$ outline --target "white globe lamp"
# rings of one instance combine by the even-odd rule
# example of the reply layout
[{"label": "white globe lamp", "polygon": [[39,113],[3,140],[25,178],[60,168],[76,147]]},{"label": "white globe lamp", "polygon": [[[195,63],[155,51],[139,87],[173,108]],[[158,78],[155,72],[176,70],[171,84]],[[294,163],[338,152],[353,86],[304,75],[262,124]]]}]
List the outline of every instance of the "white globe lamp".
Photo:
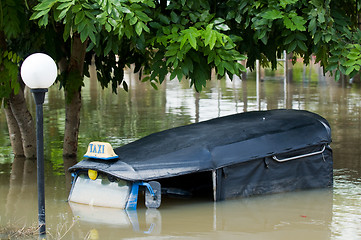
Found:
[{"label": "white globe lamp", "polygon": [[56,79],[57,75],[57,67],[55,61],[49,56],[43,53],[35,53],[26,58],[23,63],[21,67],[21,76],[24,82],[28,87],[32,89],[36,89],[49,88],[53,84]]}]

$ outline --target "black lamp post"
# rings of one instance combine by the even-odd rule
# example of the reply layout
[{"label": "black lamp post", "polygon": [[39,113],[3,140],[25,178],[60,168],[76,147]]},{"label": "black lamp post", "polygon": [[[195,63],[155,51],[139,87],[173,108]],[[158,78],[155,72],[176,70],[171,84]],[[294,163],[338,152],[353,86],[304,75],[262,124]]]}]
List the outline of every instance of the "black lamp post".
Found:
[{"label": "black lamp post", "polygon": [[53,59],[47,55],[42,53],[35,53],[25,59],[21,67],[21,76],[26,85],[30,88],[33,94],[36,105],[36,127],[37,149],[37,175],[38,197],[38,217],[40,238],[45,238],[46,234],[45,215],[45,202],[44,179],[44,152],[43,129],[43,105],[45,97],[45,93],[47,92],[49,87],[53,84],[57,76],[57,66]]}]

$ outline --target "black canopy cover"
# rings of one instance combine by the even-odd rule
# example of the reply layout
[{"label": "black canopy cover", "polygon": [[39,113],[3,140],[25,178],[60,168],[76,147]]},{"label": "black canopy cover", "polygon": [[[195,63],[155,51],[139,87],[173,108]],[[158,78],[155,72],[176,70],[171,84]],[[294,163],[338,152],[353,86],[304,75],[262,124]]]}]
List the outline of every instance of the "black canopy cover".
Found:
[{"label": "black canopy cover", "polygon": [[142,180],[146,181],[182,175],[197,172],[209,171],[229,167],[235,164],[245,163],[260,159],[272,158],[274,156],[280,156],[306,148],[320,149],[325,145],[330,153],[329,145],[331,141],[331,131],[329,123],[323,118],[317,114],[301,110],[282,110],[276,110],[249,112],[231,115],[175,128],[155,133],[113,150],[120,158],[111,161],[107,161],[87,158],[70,168],[70,172],[85,169],[92,169],[113,175],[121,179],[132,181]]}]

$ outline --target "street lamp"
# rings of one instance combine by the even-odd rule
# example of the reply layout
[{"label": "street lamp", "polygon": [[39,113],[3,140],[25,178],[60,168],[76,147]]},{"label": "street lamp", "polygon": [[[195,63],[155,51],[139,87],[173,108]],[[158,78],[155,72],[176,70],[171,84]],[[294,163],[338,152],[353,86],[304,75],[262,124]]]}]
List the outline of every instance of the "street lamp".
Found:
[{"label": "street lamp", "polygon": [[45,97],[45,93],[47,92],[49,87],[53,84],[57,76],[57,66],[53,59],[48,55],[41,53],[35,53],[25,59],[21,67],[21,76],[24,82],[32,91],[36,105],[36,127],[37,149],[37,175],[38,197],[38,217],[40,237],[46,237],[45,214],[45,203],[44,180],[44,155],[43,132],[43,105]]}]

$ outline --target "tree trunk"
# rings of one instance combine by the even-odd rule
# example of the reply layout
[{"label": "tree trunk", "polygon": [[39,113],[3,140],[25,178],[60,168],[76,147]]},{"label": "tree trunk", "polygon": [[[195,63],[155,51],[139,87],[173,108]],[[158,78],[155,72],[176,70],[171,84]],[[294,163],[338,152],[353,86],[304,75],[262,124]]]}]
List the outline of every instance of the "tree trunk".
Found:
[{"label": "tree trunk", "polygon": [[32,117],[27,107],[24,95],[23,89],[21,89],[17,95],[11,94],[9,101],[12,113],[18,125],[21,135],[22,144],[25,157],[28,159],[36,159],[36,138],[35,125]]},{"label": "tree trunk", "polygon": [[63,157],[64,164],[65,180],[67,193],[70,193],[71,187],[72,186],[71,184],[72,178],[71,173],[67,170],[71,167],[77,163],[77,158],[75,157]]},{"label": "tree trunk", "polygon": [[7,122],[10,140],[13,151],[15,158],[24,157],[24,152],[22,143],[21,134],[18,124],[12,112],[10,104],[8,100],[5,100],[5,105],[4,110]]},{"label": "tree trunk", "polygon": [[[81,97],[81,87],[74,91],[68,91],[67,87],[65,87],[66,111],[66,117],[64,137],[63,150],[63,157],[77,157],[78,138],[80,121]],[[87,44],[87,40],[83,43],[81,42],[79,34],[74,34],[73,38],[70,61],[67,70],[68,76],[73,76],[77,73],[79,78],[83,79],[83,72],[86,50]],[[68,85],[72,84],[69,80],[66,84]]]},{"label": "tree trunk", "polygon": [[[80,90],[74,93],[71,97],[72,99],[70,103],[66,102],[66,113],[65,130],[64,135],[63,152],[63,156],[69,158],[78,156],[77,155],[77,151],[78,139],[80,120],[81,99],[81,95]],[[67,90],[65,93],[65,98],[69,97],[68,96]]]}]

